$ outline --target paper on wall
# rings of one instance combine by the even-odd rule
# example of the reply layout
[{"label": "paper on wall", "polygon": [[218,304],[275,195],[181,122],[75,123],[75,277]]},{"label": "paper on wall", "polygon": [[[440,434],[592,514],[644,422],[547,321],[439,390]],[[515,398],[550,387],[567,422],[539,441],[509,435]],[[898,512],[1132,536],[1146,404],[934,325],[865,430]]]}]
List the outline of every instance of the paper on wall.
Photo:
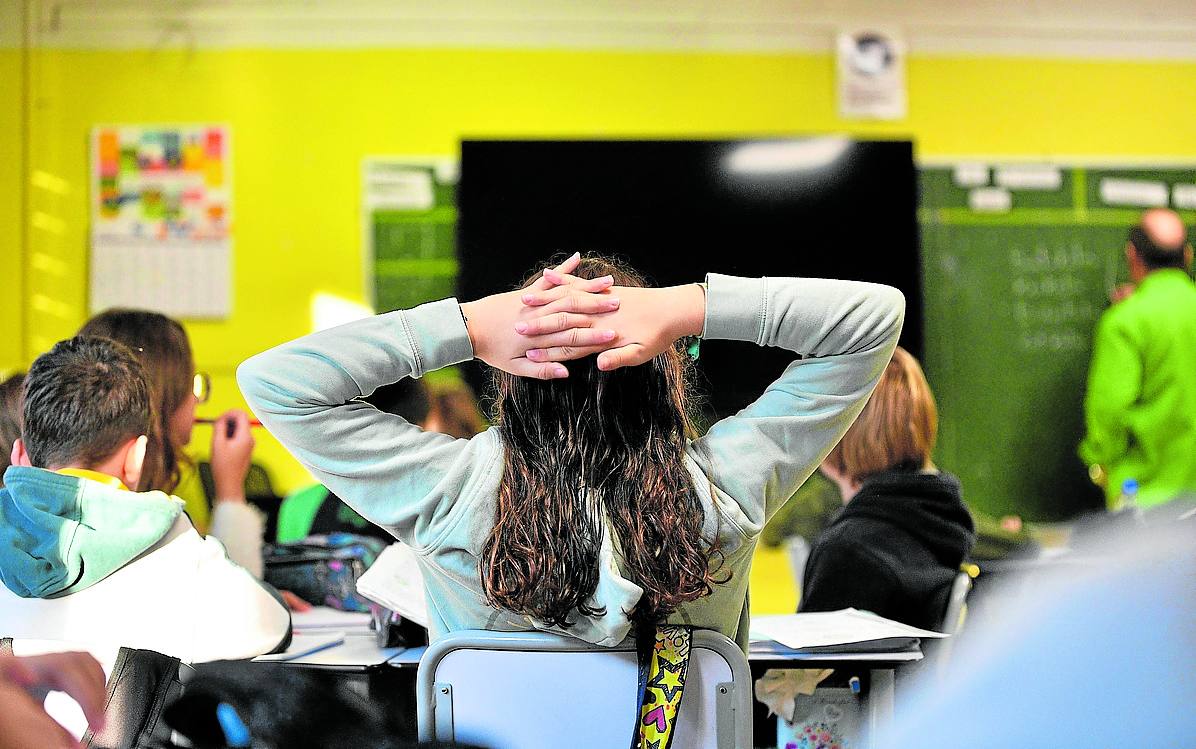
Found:
[{"label": "paper on wall", "polygon": [[1125,205],[1139,207],[1165,207],[1168,203],[1168,189],[1166,183],[1155,181],[1109,178],[1105,178],[1100,181],[1100,198],[1107,205]]},{"label": "paper on wall", "polygon": [[1174,208],[1181,209],[1196,209],[1196,184],[1175,184],[1172,188],[1172,204]]},{"label": "paper on wall", "polygon": [[1029,190],[1059,190],[1062,185],[1062,170],[1056,166],[1040,164],[1012,164],[996,167],[994,177],[994,181],[996,185],[1010,189]]},{"label": "paper on wall", "polygon": [[1012,197],[1009,190],[997,187],[985,187],[969,190],[969,206],[973,211],[982,212],[1006,212],[1012,209]]},{"label": "paper on wall", "polygon": [[837,42],[837,76],[839,112],[842,117],[896,120],[905,118],[907,113],[907,100],[905,66],[905,40],[895,32],[863,29],[840,32]]},{"label": "paper on wall", "polygon": [[92,313],[119,306],[150,309],[183,318],[220,318],[231,312],[231,168],[229,128],[219,125],[94,127],[91,140],[91,180],[89,306]]},{"label": "paper on wall", "polygon": [[986,164],[975,162],[963,162],[955,165],[952,171],[953,183],[960,187],[980,187],[988,184],[990,176],[990,169]]}]

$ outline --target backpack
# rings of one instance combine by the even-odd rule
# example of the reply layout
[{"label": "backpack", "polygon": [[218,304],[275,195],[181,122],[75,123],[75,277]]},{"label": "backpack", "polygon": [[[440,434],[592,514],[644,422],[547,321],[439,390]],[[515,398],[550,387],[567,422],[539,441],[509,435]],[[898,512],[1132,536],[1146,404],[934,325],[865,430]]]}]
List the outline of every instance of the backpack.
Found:
[{"label": "backpack", "polygon": [[275,588],[291,591],[308,602],[347,611],[370,611],[369,602],[355,590],[357,581],[388,545],[379,539],[347,533],[335,533],[327,535],[314,535],[296,543],[263,545],[264,580]]},{"label": "backpack", "polygon": [[[193,670],[176,658],[148,650],[120,647],[112,671],[107,680],[104,708],[107,723],[98,733],[88,729],[80,744],[86,749],[156,749],[171,745],[171,731],[162,717],[167,706],[182,694],[184,682],[190,678]],[[0,642],[0,654],[13,655],[12,638],[2,638]]]}]

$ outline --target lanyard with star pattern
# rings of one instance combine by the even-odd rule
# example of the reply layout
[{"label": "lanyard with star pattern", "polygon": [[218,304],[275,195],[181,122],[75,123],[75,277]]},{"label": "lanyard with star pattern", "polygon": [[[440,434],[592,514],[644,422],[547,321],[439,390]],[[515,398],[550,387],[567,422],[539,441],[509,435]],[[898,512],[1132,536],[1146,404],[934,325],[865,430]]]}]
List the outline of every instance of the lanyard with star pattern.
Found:
[{"label": "lanyard with star pattern", "polygon": [[663,625],[650,629],[636,630],[637,654],[639,669],[639,697],[636,728],[631,749],[667,749],[671,746],[687,674],[692,638],[692,627],[676,625]]}]

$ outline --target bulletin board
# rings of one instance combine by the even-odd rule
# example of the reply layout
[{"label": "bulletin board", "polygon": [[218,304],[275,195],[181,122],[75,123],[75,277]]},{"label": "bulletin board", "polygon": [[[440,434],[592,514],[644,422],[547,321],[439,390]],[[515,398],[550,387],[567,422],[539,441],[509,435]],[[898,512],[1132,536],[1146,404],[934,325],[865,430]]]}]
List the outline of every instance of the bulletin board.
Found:
[{"label": "bulletin board", "polygon": [[117,306],[147,308],[180,318],[221,318],[231,312],[232,190],[229,128],[221,125],[155,126],[119,126],[95,127],[91,140],[91,200],[89,306],[92,313]]},{"label": "bulletin board", "polygon": [[456,246],[458,159],[450,157],[395,156],[368,158],[363,164],[363,229],[366,252],[367,288],[372,290],[374,310],[380,312],[406,308],[454,295],[458,268]]}]

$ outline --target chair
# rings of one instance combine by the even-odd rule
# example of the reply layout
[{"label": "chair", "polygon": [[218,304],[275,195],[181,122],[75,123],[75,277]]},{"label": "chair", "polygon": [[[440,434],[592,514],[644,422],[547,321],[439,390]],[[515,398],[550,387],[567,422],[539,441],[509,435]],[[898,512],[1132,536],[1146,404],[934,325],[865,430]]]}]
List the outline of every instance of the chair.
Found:
[{"label": "chair", "polygon": [[953,635],[962,629],[963,621],[966,615],[966,604],[967,596],[972,587],[972,579],[971,570],[961,570],[954,579],[949,595],[943,619],[939,631]]},{"label": "chair", "polygon": [[[495,632],[471,630],[454,633],[433,643],[420,661],[417,678],[417,711],[420,741],[455,741],[499,749],[555,749],[561,746],[607,748],[629,746],[635,725],[638,696],[638,667],[633,639],[611,649],[594,646],[577,639],[540,632]],[[673,747],[731,749],[752,746],[752,682],[746,657],[736,644],[719,633],[697,630],[694,634],[688,674]]]},{"label": "chair", "polygon": [[941,677],[945,674],[954,646],[955,641],[962,628],[967,615],[967,598],[972,588],[972,579],[979,574],[979,569],[976,565],[964,564],[952,583],[943,619],[939,631],[952,636],[937,643],[933,653],[935,672]]}]

